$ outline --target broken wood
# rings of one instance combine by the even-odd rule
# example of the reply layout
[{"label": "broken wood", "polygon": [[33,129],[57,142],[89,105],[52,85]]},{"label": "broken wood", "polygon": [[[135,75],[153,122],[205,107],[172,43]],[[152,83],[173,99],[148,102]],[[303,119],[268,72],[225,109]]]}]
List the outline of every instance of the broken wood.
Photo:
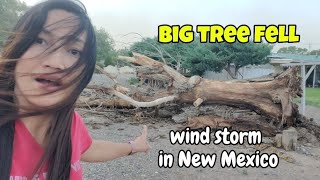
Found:
[{"label": "broken wood", "polygon": [[[292,68],[281,74],[279,74],[264,79],[246,80],[218,81],[205,79],[198,76],[194,76],[187,78],[169,66],[140,54],[134,53],[132,57],[119,56],[119,59],[125,60],[137,66],[137,74],[141,81],[149,80],[157,82],[159,81],[166,85],[163,90],[152,88],[155,86],[140,88],[139,90],[132,88],[126,88],[118,84],[110,88],[102,88],[94,86],[87,87],[95,91],[100,91],[109,96],[99,95],[88,97],[79,97],[77,104],[78,107],[94,107],[98,106],[134,108],[132,107],[147,108],[155,107],[154,114],[160,115],[164,117],[173,116],[174,113],[181,113],[181,107],[167,110],[170,107],[162,104],[173,102],[179,106],[186,104],[192,105],[198,109],[206,105],[226,105],[230,107],[238,107],[237,113],[254,111],[256,113],[247,117],[243,115],[240,117],[228,117],[224,115],[208,114],[205,112],[195,112],[196,116],[178,117],[177,122],[185,122],[187,118],[189,125],[197,128],[206,125],[216,128],[224,126],[242,130],[259,129],[266,135],[274,135],[278,128],[295,125],[299,115],[297,105],[292,101],[296,96],[301,96],[300,79],[297,75],[299,70]],[[258,118],[262,116],[266,118]],[[161,83],[154,83],[158,85]]]},{"label": "broken wood", "polygon": [[177,100],[181,103],[192,103],[196,102],[196,106],[203,98],[204,101],[200,103],[206,104],[211,103],[245,107],[276,120],[280,128],[284,125],[291,126],[295,124],[295,119],[298,112],[297,105],[292,100],[294,97],[301,96],[300,79],[297,75],[299,71],[295,68],[292,68],[270,80],[252,82],[246,81],[219,81],[204,79],[198,76],[194,76],[190,78],[185,77],[170,67],[143,55],[135,53],[133,57],[123,58],[121,59],[131,59],[128,61],[136,65],[145,66],[143,65],[151,66],[158,69],[163,69],[163,74],[171,77],[173,81],[172,87],[167,91],[172,94],[177,94]]}]

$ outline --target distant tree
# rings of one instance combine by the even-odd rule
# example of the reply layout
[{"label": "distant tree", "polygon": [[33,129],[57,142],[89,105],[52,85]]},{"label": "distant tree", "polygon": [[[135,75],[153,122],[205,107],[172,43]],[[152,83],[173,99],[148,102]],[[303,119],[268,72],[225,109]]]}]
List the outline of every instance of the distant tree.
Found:
[{"label": "distant tree", "polygon": [[[193,68],[189,70],[194,74],[202,75],[206,71],[208,70],[216,72],[220,72],[224,69],[229,73],[231,77],[236,79],[239,69],[247,65],[254,65],[265,64],[269,62],[269,60],[267,57],[271,52],[272,46],[262,43],[258,44],[256,43],[250,42],[248,43],[231,43],[233,44],[225,43],[215,43],[203,44],[199,43],[194,47],[190,47],[191,49],[188,54],[184,63],[187,68]],[[231,67],[234,66],[234,68]]]},{"label": "distant tree", "polygon": [[188,47],[185,53],[185,59],[183,62],[183,67],[189,70],[192,75],[201,75],[206,71],[210,71],[221,72],[221,70],[225,67],[225,63],[224,59],[218,57],[217,53],[213,52],[210,48],[211,44],[204,44],[197,42],[199,41],[195,41],[192,43],[188,44]]},{"label": "distant tree", "polygon": [[316,50],[313,50],[307,53],[309,55],[320,55],[320,49]]},{"label": "distant tree", "polygon": [[278,50],[277,53],[292,54],[306,54],[308,53],[308,49],[304,48],[300,48],[295,46],[290,46],[288,47],[283,47]]},{"label": "distant tree", "polygon": [[124,48],[117,50],[117,52],[118,55],[127,56],[132,56],[132,51],[129,51],[131,50],[127,48]]},{"label": "distant tree", "polygon": [[[263,43],[257,44],[252,42],[246,43],[200,43],[198,39],[195,40],[191,43],[175,43],[161,44],[157,42],[157,38],[147,38],[135,43],[130,48],[131,51],[139,52],[152,58],[163,62],[178,70],[182,68],[186,69],[193,75],[202,75],[206,71],[210,71],[221,72],[224,68],[229,73],[231,77],[236,78],[239,70],[242,67],[250,64],[254,65],[268,63],[268,59],[267,57],[271,52],[272,46]],[[235,67],[233,71],[232,64]]]},{"label": "distant tree", "polygon": [[162,45],[156,41],[158,40],[155,38],[144,38],[140,41],[136,42],[131,45],[129,49],[131,52],[135,52],[143,54],[156,60],[160,60],[163,58],[162,51],[160,51],[160,47],[158,46]]},{"label": "distant tree", "polygon": [[[231,77],[235,79],[237,78],[238,70],[243,67],[247,65],[254,65],[265,64],[269,62],[269,59],[266,57],[271,54],[272,46],[264,43],[255,43],[251,42],[245,43],[240,43],[236,42],[231,44],[226,43],[218,44],[213,44],[211,50],[216,53],[217,53],[218,57],[225,62],[225,66],[224,69],[228,72]],[[232,71],[231,65],[233,64],[234,66],[234,71]]]},{"label": "distant tree", "polygon": [[117,54],[114,48],[114,42],[110,35],[107,33],[105,29],[101,28],[97,29],[95,27],[97,46],[97,64],[103,67],[105,66],[114,64],[116,59]]},{"label": "distant tree", "polygon": [[176,43],[162,44],[158,42],[157,37],[153,37],[155,38],[144,38],[140,41],[133,44],[130,48],[131,51],[140,53],[169,65],[179,71],[182,67],[182,62],[184,59],[184,57],[187,46],[186,44],[178,43]]},{"label": "distant tree", "polygon": [[25,3],[18,0],[1,0],[0,3],[0,15],[1,19],[0,24],[0,47],[2,46],[5,40],[9,35],[11,30],[12,30],[13,26],[17,22],[19,18],[22,14],[28,8],[26,4]]}]

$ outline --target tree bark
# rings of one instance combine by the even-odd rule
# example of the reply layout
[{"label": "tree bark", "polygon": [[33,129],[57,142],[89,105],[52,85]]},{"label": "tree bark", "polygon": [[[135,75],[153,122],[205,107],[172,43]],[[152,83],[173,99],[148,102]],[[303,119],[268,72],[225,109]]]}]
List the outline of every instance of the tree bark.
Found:
[{"label": "tree bark", "polygon": [[237,78],[236,74],[231,71],[231,67],[229,63],[228,64],[224,69],[226,70],[226,72],[232,77],[230,78],[236,79],[237,79]]},{"label": "tree bark", "polygon": [[[193,105],[197,108],[202,105],[209,104],[218,104],[249,109],[269,119],[271,123],[279,128],[284,126],[294,126],[299,115],[297,105],[292,101],[296,96],[301,96],[300,81],[297,68],[293,68],[289,69],[283,73],[267,79],[219,81],[205,79],[198,76],[194,76],[187,78],[169,66],[137,53],[133,53],[134,57],[128,57],[120,56],[119,58],[139,66],[138,70],[138,74],[143,80],[144,78],[153,80],[166,81],[167,88],[161,92],[160,89],[152,94],[136,92],[118,85],[108,89],[103,89],[104,94],[106,92],[112,95],[111,98],[106,99],[103,96],[98,98],[83,97],[78,100],[77,107],[103,106],[116,107],[157,107],[162,104],[174,101],[174,103],[181,104],[187,103]],[[220,124],[229,124],[224,120],[219,119]],[[263,129],[271,135],[271,130]],[[216,118],[212,118],[204,117],[205,120]],[[98,89],[95,87],[87,87],[89,88]],[[247,126],[246,122],[241,124]],[[249,124],[255,121],[250,121]],[[230,124],[235,124],[235,121]]]},{"label": "tree bark", "polygon": [[298,112],[298,108],[296,104],[292,102],[294,97],[301,96],[300,79],[297,75],[299,71],[295,68],[292,68],[281,74],[271,79],[257,81],[219,81],[204,79],[198,76],[194,76],[190,78],[185,77],[170,67],[152,59],[142,55],[134,53],[134,57],[119,57],[134,64],[142,66],[148,66],[157,69],[167,76],[172,78],[173,84],[168,90],[169,94],[176,96],[175,100],[181,103],[188,103],[197,105],[204,104],[220,104],[232,106],[245,107],[275,120],[280,127],[285,124],[288,126],[294,125]]}]

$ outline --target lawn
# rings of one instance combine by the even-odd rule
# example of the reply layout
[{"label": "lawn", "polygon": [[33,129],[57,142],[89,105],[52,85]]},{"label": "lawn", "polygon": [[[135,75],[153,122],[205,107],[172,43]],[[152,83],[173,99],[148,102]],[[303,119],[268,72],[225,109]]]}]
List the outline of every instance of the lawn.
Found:
[{"label": "lawn", "polygon": [[315,107],[320,107],[320,88],[306,88],[306,105],[317,106]]}]

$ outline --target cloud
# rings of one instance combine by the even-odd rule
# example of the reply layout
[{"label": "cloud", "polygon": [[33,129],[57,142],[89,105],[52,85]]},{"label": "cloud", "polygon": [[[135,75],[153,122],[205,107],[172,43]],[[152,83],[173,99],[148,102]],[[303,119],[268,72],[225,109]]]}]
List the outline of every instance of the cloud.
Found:
[{"label": "cloud", "polygon": [[[298,32],[301,36],[301,42],[298,46],[304,46],[308,48],[311,42],[311,49],[320,48],[320,39],[318,33],[320,30],[320,26],[317,22],[320,17],[318,10],[320,2],[316,0],[303,1],[299,0],[284,1],[274,0],[265,1],[247,0],[230,0],[226,1],[218,0],[204,0],[200,1],[190,0],[164,0],[160,1],[140,0],[122,0],[112,1],[90,0],[81,0],[85,5],[94,24],[99,27],[104,27],[112,36],[116,42],[122,41],[130,42],[139,39],[137,35],[122,36],[125,34],[135,32],[147,37],[149,37],[157,35],[157,26],[161,24],[180,24],[178,25],[189,24],[195,25],[202,24],[217,24],[226,25],[231,24],[238,25],[245,24],[252,26],[255,24],[298,24]],[[40,0],[28,0],[27,3],[32,5]],[[121,43],[116,46],[122,46]],[[285,44],[275,46],[284,46]]]}]

